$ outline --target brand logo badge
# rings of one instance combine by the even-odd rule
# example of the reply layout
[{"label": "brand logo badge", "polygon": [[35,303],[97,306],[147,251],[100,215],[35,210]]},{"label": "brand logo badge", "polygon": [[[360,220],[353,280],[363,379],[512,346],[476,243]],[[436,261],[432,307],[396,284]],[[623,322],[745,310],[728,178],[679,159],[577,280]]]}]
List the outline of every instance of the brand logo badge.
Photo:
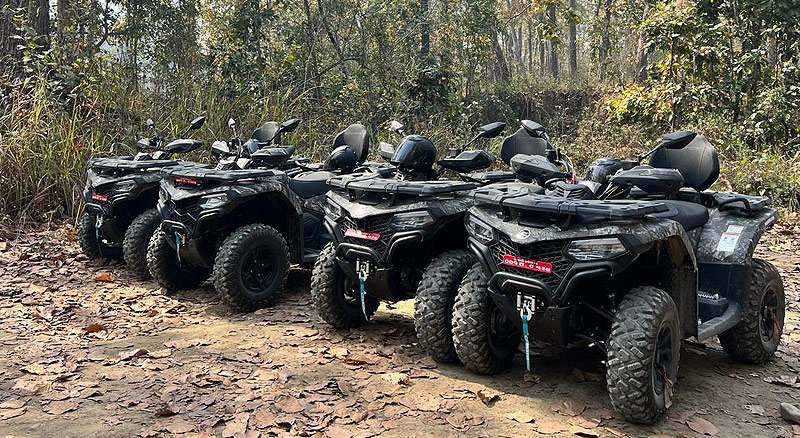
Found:
[{"label": "brand logo badge", "polygon": [[526,229],[522,229],[517,235],[517,238],[521,240],[525,240],[531,237],[531,233],[530,229],[524,228]]}]

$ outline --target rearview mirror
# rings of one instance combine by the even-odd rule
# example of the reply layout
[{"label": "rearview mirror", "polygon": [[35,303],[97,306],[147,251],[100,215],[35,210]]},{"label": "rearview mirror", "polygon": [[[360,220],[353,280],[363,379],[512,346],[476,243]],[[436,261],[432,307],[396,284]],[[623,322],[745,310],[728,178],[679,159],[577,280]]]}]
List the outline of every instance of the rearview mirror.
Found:
[{"label": "rearview mirror", "polygon": [[386,142],[380,142],[379,147],[379,152],[380,156],[386,160],[391,160],[394,155],[395,150],[393,146]]},{"label": "rearview mirror", "polygon": [[506,126],[506,123],[502,122],[495,122],[479,127],[477,130],[480,137],[485,138],[492,138],[496,137],[502,133]]},{"label": "rearview mirror", "polygon": [[671,149],[682,149],[694,140],[698,133],[691,131],[678,131],[666,135],[662,137],[660,147]]},{"label": "rearview mirror", "polygon": [[190,129],[198,129],[202,127],[205,121],[205,117],[201,116],[193,120],[192,121],[190,125]]},{"label": "rearview mirror", "polygon": [[144,138],[139,140],[138,140],[136,144],[137,148],[142,151],[146,150],[151,149],[150,139]]},{"label": "rearview mirror", "polygon": [[154,129],[155,128],[155,124],[153,120],[149,118],[146,121],[146,126],[150,128],[150,129]]},{"label": "rearview mirror", "polygon": [[547,136],[545,127],[538,123],[530,120],[522,120],[521,125],[529,135],[539,138],[546,138]]},{"label": "rearview mirror", "polygon": [[233,118],[229,118],[229,119],[227,123],[229,128],[231,129],[235,129],[236,122],[235,121]]},{"label": "rearview mirror", "polygon": [[398,133],[399,134],[403,135],[404,129],[405,129],[404,125],[400,122],[396,120],[395,120],[390,123],[391,129]]},{"label": "rearview mirror", "polygon": [[215,141],[212,145],[211,149],[212,155],[219,157],[225,157],[233,155],[231,152],[227,142],[223,141]]},{"label": "rearview mirror", "polygon": [[289,132],[293,132],[297,127],[301,121],[301,119],[296,118],[292,118],[281,123],[280,126],[280,131],[288,133]]}]

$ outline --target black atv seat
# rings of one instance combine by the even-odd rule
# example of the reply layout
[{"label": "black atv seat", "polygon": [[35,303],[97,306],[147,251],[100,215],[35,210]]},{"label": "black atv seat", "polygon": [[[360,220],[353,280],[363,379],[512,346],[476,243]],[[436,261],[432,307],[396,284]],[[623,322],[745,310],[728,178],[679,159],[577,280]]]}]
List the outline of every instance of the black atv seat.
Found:
[{"label": "black atv seat", "polygon": [[518,154],[531,155],[546,155],[547,141],[541,138],[533,137],[521,127],[513,134],[505,138],[502,143],[500,154],[503,161],[508,165],[513,157]]},{"label": "black atv seat", "polygon": [[369,150],[369,145],[370,141],[367,129],[364,125],[358,124],[352,124],[336,135],[333,144],[333,149],[342,146],[346,146],[355,152],[359,158],[358,162],[362,163],[366,161]]},{"label": "black atv seat", "polygon": [[684,178],[684,186],[693,188],[698,191],[707,190],[716,180],[720,171],[718,155],[715,149],[703,135],[697,135],[688,145],[681,149],[671,149],[663,148],[654,153],[649,162],[651,166],[659,168],[673,168],[678,170]]},{"label": "black atv seat", "polygon": [[312,171],[314,172],[304,173],[288,180],[289,188],[301,198],[306,199],[321,195],[329,191],[331,187],[327,184],[327,180],[332,177],[337,176],[335,173],[324,171]]},{"label": "black atv seat", "polygon": [[666,200],[662,201],[656,201],[667,206],[669,210],[664,212],[654,213],[650,215],[653,217],[671,219],[681,224],[686,231],[690,231],[703,225],[707,222],[709,217],[707,208],[702,205],[685,201]]},{"label": "black atv seat", "polygon": [[[278,122],[270,121],[265,123],[257,129],[252,133],[251,138],[256,140],[260,143],[265,143],[269,141],[274,136],[278,129],[280,125]],[[274,140],[274,144],[276,145],[280,144],[280,134]]]}]

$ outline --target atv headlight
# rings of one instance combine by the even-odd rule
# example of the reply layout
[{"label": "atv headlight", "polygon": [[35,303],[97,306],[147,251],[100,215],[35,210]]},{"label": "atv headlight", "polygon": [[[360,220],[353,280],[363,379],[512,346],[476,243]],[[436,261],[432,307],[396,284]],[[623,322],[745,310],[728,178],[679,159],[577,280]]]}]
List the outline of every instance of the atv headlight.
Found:
[{"label": "atv headlight", "polygon": [[226,193],[212,194],[214,195],[203,196],[198,203],[199,207],[202,209],[210,209],[218,207],[224,204],[228,201],[228,197]]},{"label": "atv headlight", "polygon": [[402,213],[394,215],[390,223],[393,228],[398,231],[407,230],[420,229],[432,224],[435,220],[428,211],[422,210],[424,211],[417,211],[406,213]]},{"label": "atv headlight", "polygon": [[468,215],[465,224],[470,235],[483,244],[489,244],[496,239],[496,233],[494,229],[484,222],[472,215]]},{"label": "atv headlight", "polygon": [[165,204],[170,198],[170,196],[168,191],[162,184],[159,189],[159,203],[161,204]]},{"label": "atv headlight", "polygon": [[334,220],[338,220],[345,215],[344,214],[343,208],[331,200],[327,198],[324,210],[326,215],[334,219]]},{"label": "atv headlight", "polygon": [[113,189],[116,192],[127,192],[133,189],[136,185],[135,181],[131,180],[123,180],[125,181],[121,181],[114,184]]},{"label": "atv headlight", "polygon": [[578,240],[572,241],[567,248],[567,254],[578,261],[588,261],[606,259],[625,253],[627,250],[623,243],[616,237],[605,238]]}]

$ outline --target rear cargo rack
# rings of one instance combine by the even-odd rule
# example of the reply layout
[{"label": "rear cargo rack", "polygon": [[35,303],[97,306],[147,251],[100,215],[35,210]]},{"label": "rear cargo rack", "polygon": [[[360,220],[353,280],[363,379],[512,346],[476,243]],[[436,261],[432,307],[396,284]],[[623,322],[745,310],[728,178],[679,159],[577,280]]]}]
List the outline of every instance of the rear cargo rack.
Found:
[{"label": "rear cargo rack", "polygon": [[587,215],[610,219],[625,219],[641,217],[649,214],[668,211],[668,207],[664,204],[657,201],[611,200],[572,200],[537,194],[530,194],[518,189],[512,190],[485,189],[474,192],[474,197],[479,203],[497,205],[506,210],[511,209],[572,216]]},{"label": "rear cargo rack", "polygon": [[147,160],[135,161],[131,159],[111,158],[98,158],[90,160],[88,164],[89,168],[109,169],[132,170],[140,170],[160,168],[177,165],[178,164],[178,160]]},{"label": "rear cargo rack", "polygon": [[280,171],[267,169],[222,170],[201,168],[178,168],[165,170],[166,174],[173,177],[179,177],[194,178],[206,180],[227,181],[233,181],[243,179],[273,177],[284,173]]},{"label": "rear cargo rack", "polygon": [[371,175],[349,175],[332,177],[328,180],[328,184],[334,187],[345,189],[351,192],[358,191],[373,192],[395,194],[425,196],[434,196],[472,190],[478,187],[477,183],[456,181],[401,181],[385,178],[373,174]]}]

